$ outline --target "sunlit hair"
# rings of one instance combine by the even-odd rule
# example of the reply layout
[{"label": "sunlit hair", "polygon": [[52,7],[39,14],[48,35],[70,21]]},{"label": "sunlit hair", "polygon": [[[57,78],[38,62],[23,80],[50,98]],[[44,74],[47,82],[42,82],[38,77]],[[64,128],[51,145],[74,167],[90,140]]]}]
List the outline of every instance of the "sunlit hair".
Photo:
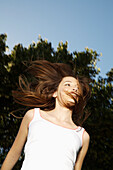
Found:
[{"label": "sunlit hair", "polygon": [[[60,83],[64,77],[69,76],[75,77],[79,82],[81,86],[83,91],[83,96],[82,93],[79,97],[79,101],[74,103],[76,104],[73,107],[68,104],[65,103],[65,106],[73,110],[73,120],[76,124],[80,125],[83,123],[84,109],[89,98],[90,98],[90,94],[91,92],[88,83],[88,79],[84,77],[81,77],[77,75],[73,75],[73,71],[71,69],[67,64],[59,63],[51,63],[45,60],[37,60],[31,62],[26,70],[27,76],[23,75],[22,74],[19,78],[19,88],[15,91],[12,92],[14,98],[16,102],[22,105],[32,107],[38,107],[43,110],[51,110],[55,108],[55,99],[53,96],[53,94],[57,89]],[[85,121],[86,117],[84,117]]]}]

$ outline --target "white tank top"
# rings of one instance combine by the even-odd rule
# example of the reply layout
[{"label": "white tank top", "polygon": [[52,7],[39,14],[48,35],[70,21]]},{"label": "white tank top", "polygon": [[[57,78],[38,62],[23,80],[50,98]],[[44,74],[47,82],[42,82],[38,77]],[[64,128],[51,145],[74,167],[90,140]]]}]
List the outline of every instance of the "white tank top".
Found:
[{"label": "white tank top", "polygon": [[29,128],[27,140],[24,150],[25,156],[21,170],[73,170],[76,160],[77,153],[82,146],[82,142],[83,134],[85,130],[84,128],[79,126],[75,129],[71,129],[60,126],[53,123],[41,117],[40,113],[39,108],[35,108],[34,111],[34,116],[32,120],[29,125]]}]

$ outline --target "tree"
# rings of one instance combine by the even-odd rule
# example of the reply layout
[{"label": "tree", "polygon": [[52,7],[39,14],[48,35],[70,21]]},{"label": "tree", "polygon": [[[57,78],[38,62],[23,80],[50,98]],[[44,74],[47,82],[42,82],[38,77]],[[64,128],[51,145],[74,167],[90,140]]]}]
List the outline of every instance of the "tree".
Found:
[{"label": "tree", "polygon": [[[112,142],[113,144],[113,139],[111,138],[113,130],[112,124],[113,118],[113,105],[112,101],[113,97],[113,87],[112,83],[113,77],[113,71],[111,68],[111,71],[107,73],[108,77],[103,79],[102,77],[99,77],[97,83],[95,80],[95,83],[93,85],[92,92],[92,96],[90,101],[89,102],[91,113],[92,113],[87,122],[86,125],[90,133],[91,139],[89,153],[87,156],[87,160],[86,162],[89,163],[91,162],[91,166],[87,168],[88,170],[91,169],[108,170],[106,169],[112,170],[113,168],[113,164],[111,163],[113,158],[113,154],[111,152],[113,148]],[[83,165],[85,166],[87,164],[86,163]]]},{"label": "tree", "polygon": [[[26,109],[19,105],[14,103],[12,96],[12,90],[15,90],[17,88],[18,80],[18,75],[23,74],[26,67],[25,62],[38,59],[44,59],[53,62],[61,62],[69,64],[72,68],[75,74],[84,75],[92,80],[90,84],[92,91],[92,95],[90,100],[87,105],[87,107],[91,114],[90,116],[84,124],[85,129],[87,130],[91,137],[90,146],[86,157],[83,166],[83,170],[112,170],[113,167],[108,166],[111,164],[113,157],[110,151],[113,149],[112,142],[113,144],[112,133],[113,128],[112,126],[113,116],[112,112],[113,110],[112,106],[113,94],[113,87],[112,83],[113,79],[113,68],[107,74],[107,78],[103,78],[99,76],[100,69],[96,67],[97,60],[99,61],[100,56],[97,52],[87,48],[82,52],[75,51],[71,54],[68,50],[68,42],[62,43],[64,42],[59,43],[56,52],[53,48],[51,43],[46,40],[43,40],[40,36],[38,43],[33,42],[28,48],[22,46],[22,43],[15,46],[10,54],[6,54],[6,50],[8,47],[6,46],[7,34],[1,34],[0,37],[0,104],[1,102],[0,111],[0,136],[2,136],[0,143],[1,148],[0,151],[0,162],[2,163],[5,157],[13,142],[18,130],[21,120],[14,117],[10,114],[13,110],[22,109],[14,114],[17,116],[24,116],[25,111],[30,108],[26,108]],[[13,169],[20,169],[23,157],[23,153],[19,160]],[[98,78],[96,81],[95,79],[98,74]]]}]

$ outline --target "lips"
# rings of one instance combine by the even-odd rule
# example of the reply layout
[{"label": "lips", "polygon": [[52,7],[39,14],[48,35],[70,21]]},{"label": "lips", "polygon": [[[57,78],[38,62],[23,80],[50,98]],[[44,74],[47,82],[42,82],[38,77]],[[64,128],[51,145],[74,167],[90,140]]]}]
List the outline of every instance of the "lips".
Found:
[{"label": "lips", "polygon": [[70,93],[75,97],[78,96],[80,96],[80,94],[73,92]]}]

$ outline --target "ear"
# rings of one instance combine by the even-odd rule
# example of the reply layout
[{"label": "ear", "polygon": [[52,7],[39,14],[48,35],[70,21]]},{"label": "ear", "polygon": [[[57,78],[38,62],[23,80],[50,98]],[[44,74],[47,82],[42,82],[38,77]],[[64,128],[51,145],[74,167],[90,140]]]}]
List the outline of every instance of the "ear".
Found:
[{"label": "ear", "polygon": [[56,98],[57,96],[57,92],[56,90],[53,94],[53,97]]}]

